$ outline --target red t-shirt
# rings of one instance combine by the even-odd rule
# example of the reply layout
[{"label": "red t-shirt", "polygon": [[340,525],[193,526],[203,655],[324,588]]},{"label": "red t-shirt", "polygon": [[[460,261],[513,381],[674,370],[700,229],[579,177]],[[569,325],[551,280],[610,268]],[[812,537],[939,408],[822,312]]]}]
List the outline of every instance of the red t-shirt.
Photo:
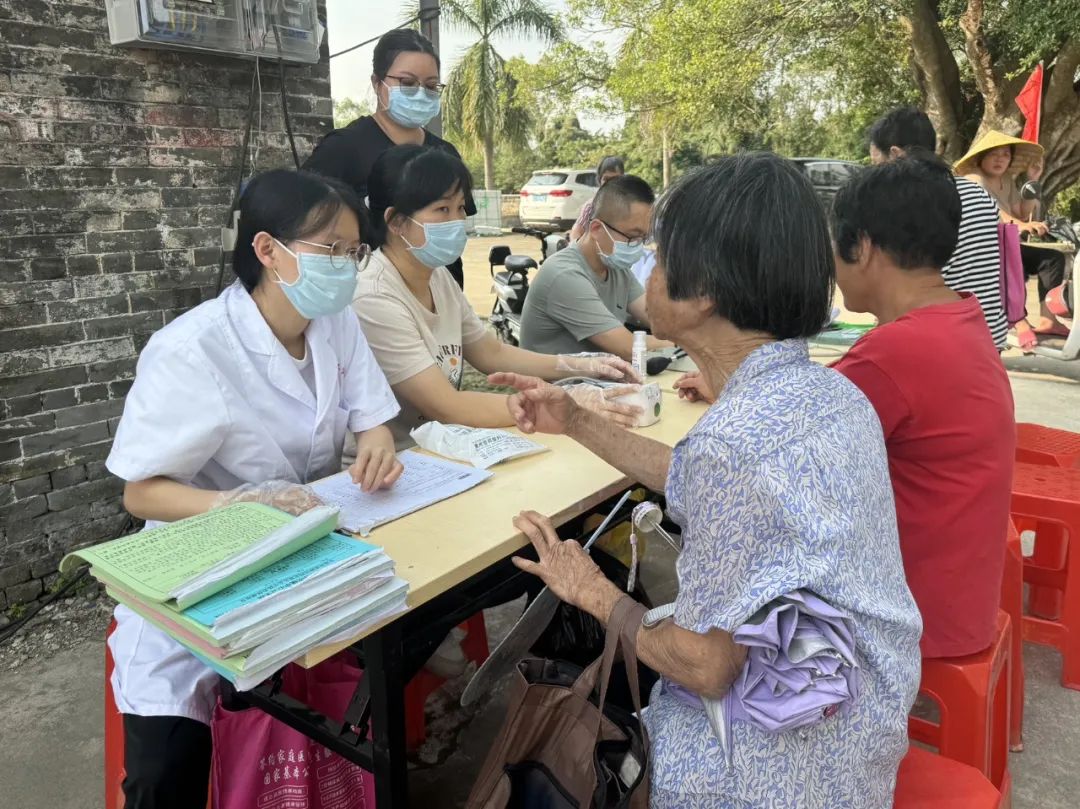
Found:
[{"label": "red t-shirt", "polygon": [[895,495],[899,537],[908,583],[923,618],[922,654],[926,657],[948,657],[970,654],[987,647],[993,640],[1001,587],[1015,447],[1015,423],[1011,387],[977,300],[966,292],[958,302],[922,307],[868,333],[834,366],[862,390],[881,419]]}]

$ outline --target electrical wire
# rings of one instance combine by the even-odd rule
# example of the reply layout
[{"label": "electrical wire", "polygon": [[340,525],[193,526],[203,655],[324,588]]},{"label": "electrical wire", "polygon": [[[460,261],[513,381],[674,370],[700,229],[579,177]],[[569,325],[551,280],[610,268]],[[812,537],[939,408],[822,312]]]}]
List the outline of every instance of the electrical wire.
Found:
[{"label": "electrical wire", "polygon": [[[77,574],[59,589],[34,605],[28,612],[12,623],[0,630],[0,646],[12,639],[15,634],[47,606],[65,595],[87,577],[90,569],[88,565],[81,568]],[[134,519],[128,515],[123,527],[114,539],[128,534],[134,526]]]},{"label": "electrical wire", "polygon": [[285,128],[295,167],[298,171],[301,167],[292,129],[287,100],[285,72],[280,34],[276,13],[271,13],[270,19],[276,43],[278,58],[280,92]]},{"label": "electrical wire", "polygon": [[[329,55],[330,59],[346,54],[377,41],[390,31],[406,28],[415,22],[420,21],[423,15],[419,14],[386,31],[385,31],[374,37]],[[438,16],[438,9],[435,14],[430,16]]]}]

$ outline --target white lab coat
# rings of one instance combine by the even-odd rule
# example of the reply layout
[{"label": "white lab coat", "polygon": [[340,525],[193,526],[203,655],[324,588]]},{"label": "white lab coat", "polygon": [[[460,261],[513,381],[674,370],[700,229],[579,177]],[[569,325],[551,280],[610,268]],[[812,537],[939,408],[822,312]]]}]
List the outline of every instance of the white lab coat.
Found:
[{"label": "white lab coat", "polygon": [[[312,321],[306,332],[307,348],[314,366],[316,391],[314,396],[293,360],[275,337],[248,293],[238,283],[157,331],[143,351],[106,466],[125,482],[163,476],[204,489],[227,490],[243,484],[275,480],[307,482],[338,471],[346,432],[363,432],[394,418],[400,409],[365,340],[352,309]],[[109,641],[116,664],[111,682],[120,712],[146,716],[181,716],[208,723],[216,700],[217,676],[176,642],[125,607],[116,608],[117,627]]]}]

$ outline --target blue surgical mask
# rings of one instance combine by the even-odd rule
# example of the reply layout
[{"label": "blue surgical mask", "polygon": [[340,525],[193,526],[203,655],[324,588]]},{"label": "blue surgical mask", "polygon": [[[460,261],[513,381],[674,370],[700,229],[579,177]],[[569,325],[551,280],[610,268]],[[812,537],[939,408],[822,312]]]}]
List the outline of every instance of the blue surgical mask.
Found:
[{"label": "blue surgical mask", "polygon": [[439,114],[441,105],[440,95],[424,87],[410,88],[413,94],[407,96],[403,87],[386,85],[388,89],[388,102],[387,111],[390,117],[399,125],[410,128],[417,128],[424,127]]},{"label": "blue surgical mask", "polygon": [[432,269],[444,267],[460,258],[468,241],[465,220],[460,219],[439,223],[421,223],[412,220],[423,227],[425,235],[425,244],[415,247],[405,240],[409,250],[421,263]]},{"label": "blue surgical mask", "polygon": [[629,271],[644,255],[644,243],[633,245],[615,239],[605,223],[600,222],[613,242],[613,250],[611,254],[606,254],[597,247],[602,262],[612,270],[621,271]]},{"label": "blue surgical mask", "polygon": [[343,268],[334,267],[332,255],[290,251],[280,240],[275,239],[278,245],[297,260],[298,279],[290,284],[282,281],[279,274],[278,281],[286,296],[300,315],[309,320],[322,316],[333,315],[345,309],[353,299],[357,282],[357,268],[351,261]]}]

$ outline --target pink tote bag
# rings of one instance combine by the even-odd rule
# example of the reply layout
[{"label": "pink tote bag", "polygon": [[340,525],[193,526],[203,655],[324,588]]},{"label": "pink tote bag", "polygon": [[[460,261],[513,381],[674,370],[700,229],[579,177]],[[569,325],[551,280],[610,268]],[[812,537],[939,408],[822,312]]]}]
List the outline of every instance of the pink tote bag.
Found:
[{"label": "pink tote bag", "polygon": [[[213,757],[211,789],[214,809],[375,809],[374,779],[371,774],[256,708],[236,712],[225,710],[219,702],[212,719]],[[362,672],[343,652],[309,671],[293,665],[286,669],[282,690],[334,720],[341,721]]]},{"label": "pink tote bag", "polygon": [[998,227],[999,235],[1000,273],[1002,296],[1007,320],[1010,326],[1026,318],[1026,286],[1020,246],[1019,230],[1015,224],[1000,222]]}]

